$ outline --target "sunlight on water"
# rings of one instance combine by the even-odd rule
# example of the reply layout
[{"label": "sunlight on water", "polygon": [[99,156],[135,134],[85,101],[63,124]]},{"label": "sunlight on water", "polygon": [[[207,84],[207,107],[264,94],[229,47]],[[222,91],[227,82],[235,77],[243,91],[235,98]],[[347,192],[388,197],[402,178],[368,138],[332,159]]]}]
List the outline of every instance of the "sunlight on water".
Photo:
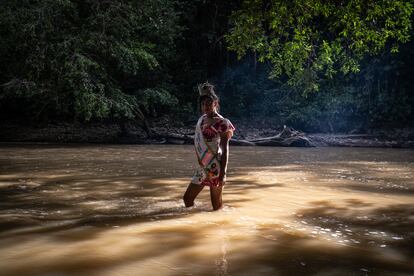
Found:
[{"label": "sunlight on water", "polygon": [[1,146],[0,151],[0,269],[2,275],[52,275],[56,274],[143,275],[293,275],[302,274],[335,275],[352,274],[358,275],[377,274],[408,275],[414,272],[414,251],[412,246],[414,239],[414,156],[410,150],[386,149],[320,148],[307,149],[291,148],[254,148],[232,147],[228,180],[224,190],[224,209],[213,213],[207,188],[201,193],[194,207],[184,208],[181,198],[196,165],[193,148],[189,146],[38,146]]}]

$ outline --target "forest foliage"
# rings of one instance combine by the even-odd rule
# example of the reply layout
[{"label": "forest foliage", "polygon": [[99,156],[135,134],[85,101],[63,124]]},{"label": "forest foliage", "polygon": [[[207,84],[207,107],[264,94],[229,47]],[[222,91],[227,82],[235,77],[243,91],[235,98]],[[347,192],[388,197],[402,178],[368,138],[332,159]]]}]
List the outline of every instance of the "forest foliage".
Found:
[{"label": "forest foliage", "polygon": [[240,1],[198,0],[109,0],[102,1],[83,0],[3,0],[0,4],[0,118],[4,120],[55,121],[103,121],[139,120],[167,115],[180,120],[190,119],[197,115],[197,83],[208,80],[214,83],[221,98],[222,113],[239,119],[261,118],[311,131],[347,131],[357,128],[361,129],[405,126],[414,122],[413,63],[412,21],[413,2],[409,0],[391,1],[358,0],[340,1],[301,0],[285,1],[246,0]]},{"label": "forest foliage", "polygon": [[234,26],[228,35],[229,49],[236,51],[240,57],[250,50],[257,54],[259,62],[269,61],[272,66],[270,77],[277,79],[285,75],[288,83],[294,86],[301,86],[305,93],[319,90],[319,80],[331,79],[338,73],[346,74],[360,72],[360,61],[367,55],[375,55],[384,50],[396,53],[399,48],[399,43],[404,43],[409,40],[411,32],[411,17],[413,10],[412,2],[403,1],[352,0],[348,1],[320,0],[269,1],[261,0],[245,0],[241,9],[235,12],[232,17]]},{"label": "forest foliage", "polygon": [[111,118],[138,118],[140,109],[150,110],[151,105],[170,106],[176,104],[177,100],[164,86],[168,83],[168,63],[173,62],[175,55],[176,39],[181,35],[182,29],[177,22],[179,18],[172,1],[160,0],[120,1],[96,1],[48,0],[26,1],[3,1],[0,11],[0,34],[2,38],[0,49],[1,64],[2,101],[12,101],[13,106],[24,106],[24,115],[39,117],[40,115],[85,120]]}]

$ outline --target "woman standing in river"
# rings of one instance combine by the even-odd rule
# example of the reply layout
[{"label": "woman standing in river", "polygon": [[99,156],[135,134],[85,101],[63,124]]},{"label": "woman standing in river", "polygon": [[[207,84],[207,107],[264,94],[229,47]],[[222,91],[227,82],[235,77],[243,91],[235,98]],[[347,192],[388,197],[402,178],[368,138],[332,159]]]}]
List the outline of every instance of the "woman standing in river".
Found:
[{"label": "woman standing in river", "polygon": [[195,150],[198,161],[200,167],[196,171],[183,197],[185,206],[189,207],[194,205],[194,200],[205,186],[209,186],[212,205],[214,210],[219,210],[222,206],[222,192],[226,179],[227,166],[229,155],[229,142],[235,129],[231,122],[227,119],[223,117],[218,113],[219,107],[219,99],[214,90],[214,86],[207,82],[198,86],[199,94],[199,103],[202,113],[197,123],[194,138]]}]

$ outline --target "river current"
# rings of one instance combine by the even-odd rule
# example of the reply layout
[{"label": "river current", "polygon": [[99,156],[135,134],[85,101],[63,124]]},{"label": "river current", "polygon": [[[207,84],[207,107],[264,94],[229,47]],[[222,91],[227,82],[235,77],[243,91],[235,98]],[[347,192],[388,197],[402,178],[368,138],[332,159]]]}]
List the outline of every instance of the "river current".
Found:
[{"label": "river current", "polygon": [[142,145],[4,145],[0,145],[0,275],[7,275],[412,275],[414,271],[414,151],[409,149],[325,148],[231,147],[227,181],[223,194],[224,209],[213,213],[209,197],[208,187],[203,190],[192,208],[184,208],[182,197],[197,164],[192,146]]}]

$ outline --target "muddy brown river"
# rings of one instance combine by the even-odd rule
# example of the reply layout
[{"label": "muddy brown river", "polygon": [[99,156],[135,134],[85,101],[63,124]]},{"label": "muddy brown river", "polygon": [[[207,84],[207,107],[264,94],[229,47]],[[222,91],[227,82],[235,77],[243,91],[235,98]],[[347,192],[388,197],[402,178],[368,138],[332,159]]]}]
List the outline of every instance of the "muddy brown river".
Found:
[{"label": "muddy brown river", "polygon": [[305,148],[231,147],[228,177],[223,196],[224,209],[213,213],[207,187],[200,195],[194,208],[185,209],[181,199],[197,164],[192,146],[140,145],[4,145],[0,146],[0,275],[414,275],[414,150],[358,148]]}]

